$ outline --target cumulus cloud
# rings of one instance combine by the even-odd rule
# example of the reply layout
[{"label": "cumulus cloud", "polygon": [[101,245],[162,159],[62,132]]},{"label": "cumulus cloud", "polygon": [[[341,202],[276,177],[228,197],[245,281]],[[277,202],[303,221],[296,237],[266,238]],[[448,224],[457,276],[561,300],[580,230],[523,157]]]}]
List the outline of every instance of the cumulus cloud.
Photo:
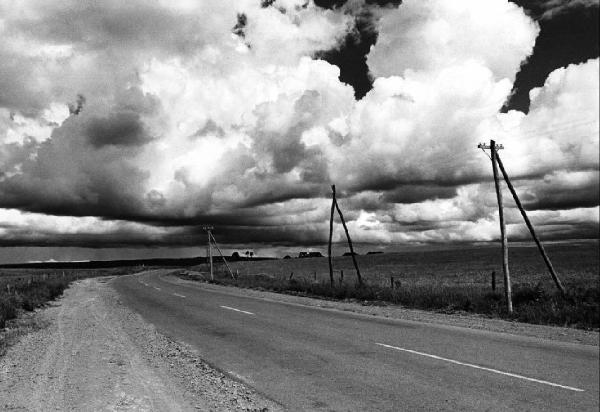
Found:
[{"label": "cumulus cloud", "polygon": [[[120,236],[125,244],[192,244],[200,237],[199,223],[212,223],[220,227],[223,242],[231,244],[315,245],[327,238],[330,183],[336,183],[353,235],[359,243],[483,241],[497,238],[497,216],[489,160],[475,148],[478,142],[494,138],[506,146],[501,156],[528,208],[542,212],[562,211],[552,217],[574,230],[599,224],[586,214],[575,223],[568,211],[597,207],[598,159],[598,59],[552,72],[544,86],[533,91],[530,114],[518,112],[499,113],[511,90],[519,66],[531,53],[539,27],[520,8],[504,0],[447,2],[440,0],[393,2],[349,2],[343,7],[324,7],[301,0],[196,2],[79,2],[65,0],[0,6],[0,117],[0,211],[5,218],[1,230],[4,245],[51,242],[53,232],[55,243],[115,245]],[[338,50],[361,31],[356,24],[368,21],[376,35],[362,59],[373,77],[372,89],[358,96],[325,52]],[[76,228],[65,234],[62,226]]]},{"label": "cumulus cloud", "polygon": [[506,1],[488,1],[466,0],[451,2],[440,0],[406,0],[400,8],[384,16],[380,21],[378,41],[368,57],[368,65],[376,77],[403,74],[406,70],[419,71],[438,70],[442,67],[453,66],[472,61],[490,70],[494,79],[513,79],[523,59],[531,53],[539,30],[537,24],[528,18],[519,7]]}]

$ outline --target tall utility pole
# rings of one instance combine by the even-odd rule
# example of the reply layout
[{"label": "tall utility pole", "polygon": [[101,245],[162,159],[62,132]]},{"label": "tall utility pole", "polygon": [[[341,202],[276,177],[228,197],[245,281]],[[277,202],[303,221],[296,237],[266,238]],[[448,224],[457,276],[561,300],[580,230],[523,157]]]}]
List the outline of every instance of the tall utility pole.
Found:
[{"label": "tall utility pole", "polygon": [[563,296],[566,294],[566,291],[554,269],[554,268],[548,256],[535,231],[533,226],[526,213],[509,178],[507,173],[499,156],[497,155],[498,164],[506,182],[516,204],[519,209],[529,231],[536,244],[541,255],[557,287]]},{"label": "tall utility pole", "polygon": [[213,266],[212,251],[211,240],[212,236],[211,231],[215,228],[212,226],[203,226],[203,230],[206,230],[208,235],[207,254],[207,258],[209,262],[210,268],[210,272],[211,280],[214,280]]},{"label": "tall utility pole", "polygon": [[497,162],[497,150],[503,149],[503,145],[496,145],[494,140],[490,140],[490,145],[480,144],[477,146],[482,149],[491,149],[491,157],[495,187],[499,210],[499,216],[502,246],[503,268],[505,291],[505,296],[507,303],[507,310],[509,314],[513,313],[511,284],[508,261],[508,249],[506,229],[504,217],[504,212],[502,192],[500,187]]},{"label": "tall utility pole", "polygon": [[335,190],[335,185],[332,185],[332,191],[333,191],[331,208],[330,215],[329,235],[328,248],[328,259],[330,279],[330,285],[332,289],[334,285],[333,271],[332,256],[332,241],[333,227],[333,223],[335,208],[336,201],[335,200],[336,195]]},{"label": "tall utility pole", "polygon": [[[496,164],[500,169],[504,179],[522,216],[531,235],[536,244],[541,255],[550,273],[552,278],[560,292],[561,292],[564,297],[566,295],[566,291],[558,276],[555,271],[553,266],[540,240],[537,235],[533,226],[523,206],[522,205],[514,187],[511,182],[500,157],[496,150],[503,148],[501,145],[494,145],[494,141],[492,139],[490,146],[488,146],[482,143],[478,145],[479,148],[484,149],[492,149],[492,162],[494,165],[494,175],[496,183],[496,189],[498,194],[498,182]],[[501,193],[498,198],[501,199]],[[502,219],[502,211],[501,213],[501,221]]]}]

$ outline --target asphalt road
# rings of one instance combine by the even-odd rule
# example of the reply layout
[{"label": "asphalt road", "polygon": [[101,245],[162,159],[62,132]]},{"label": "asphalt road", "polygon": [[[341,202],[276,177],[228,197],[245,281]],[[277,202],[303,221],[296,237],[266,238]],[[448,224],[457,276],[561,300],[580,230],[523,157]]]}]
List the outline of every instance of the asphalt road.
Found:
[{"label": "asphalt road", "polygon": [[462,328],[388,319],[247,297],[240,291],[214,287],[166,276],[166,271],[149,271],[141,274],[117,278],[112,282],[126,304],[140,313],[160,331],[197,349],[203,358],[216,367],[236,377],[291,410],[379,411],[420,410],[514,410],[599,411],[599,355],[597,347],[555,342]]}]

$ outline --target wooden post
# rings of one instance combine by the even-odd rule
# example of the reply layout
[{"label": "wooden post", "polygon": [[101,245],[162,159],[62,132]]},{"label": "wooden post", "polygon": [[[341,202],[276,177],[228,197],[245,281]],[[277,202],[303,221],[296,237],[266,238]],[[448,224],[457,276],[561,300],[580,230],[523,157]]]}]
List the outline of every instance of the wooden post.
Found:
[{"label": "wooden post", "polygon": [[343,270],[340,271],[339,285],[340,289],[342,286],[344,277]]},{"label": "wooden post", "polygon": [[505,296],[507,303],[507,309],[509,314],[513,314],[512,299],[511,286],[508,262],[508,248],[506,230],[504,218],[503,202],[502,193],[499,182],[497,160],[498,159],[495,141],[491,139],[490,143],[492,164],[493,168],[493,173],[499,210],[499,217],[501,234],[504,280],[505,292]]},{"label": "wooden post", "polygon": [[317,279],[317,273],[318,272],[314,271],[314,279],[315,283]]},{"label": "wooden post", "polygon": [[291,272],[289,278],[289,280],[292,280],[294,273],[295,272]]},{"label": "wooden post", "polygon": [[522,216],[538,248],[555,283],[557,287],[564,296],[566,292],[565,289],[556,273],[550,260],[546,253],[544,248],[535,232],[534,228],[529,219],[511,182],[504,167],[500,157],[496,154],[498,164],[509,189]]},{"label": "wooden post", "polygon": [[[216,241],[216,240],[213,235],[209,232],[209,236],[211,237],[213,242],[224,262],[233,280],[235,278],[232,271],[227,262]],[[211,262],[211,270],[212,268],[212,260]],[[211,272],[212,274],[212,269]]]},{"label": "wooden post", "polygon": [[496,287],[496,275],[495,271],[492,271],[491,276],[491,285],[492,291],[494,291],[495,293]]},{"label": "wooden post", "polygon": [[210,271],[211,280],[214,280],[213,263],[212,253],[212,249],[210,235],[210,230],[208,230],[208,255],[209,259]]},{"label": "wooden post", "polygon": [[343,225],[344,230],[346,235],[352,258],[354,266],[356,270],[359,285],[362,286],[363,283],[359,268],[357,263],[353,246],[343,215],[336,199],[335,202],[335,206],[337,210]]},{"label": "wooden post", "polygon": [[392,275],[390,278],[390,285],[392,286],[390,286],[393,291],[394,287],[394,278]]},{"label": "wooden post", "polygon": [[332,245],[333,223],[334,215],[336,200],[336,196],[335,185],[332,185],[332,201],[330,215],[329,235],[328,248],[328,259],[329,267],[330,281],[331,287],[333,287],[334,281],[333,273],[332,256]]}]

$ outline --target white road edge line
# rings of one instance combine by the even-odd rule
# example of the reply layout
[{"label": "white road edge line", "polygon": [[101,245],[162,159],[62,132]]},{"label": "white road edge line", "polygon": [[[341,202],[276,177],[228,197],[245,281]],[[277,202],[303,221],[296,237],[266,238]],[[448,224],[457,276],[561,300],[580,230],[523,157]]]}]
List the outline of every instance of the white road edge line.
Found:
[{"label": "white road edge line", "polygon": [[234,311],[239,312],[250,315],[254,315],[254,313],[238,309],[226,306],[221,305],[220,307],[226,309]]},{"label": "white road edge line", "polygon": [[173,293],[173,295],[181,298],[186,298],[186,296],[176,293]]},{"label": "white road edge line", "polygon": [[560,388],[578,392],[584,392],[583,389],[558,384],[547,381],[537,379],[489,368],[445,358],[439,356],[416,351],[380,343],[374,343],[377,345],[388,348],[406,352],[439,360],[440,360],[455,364],[469,367],[516,378]]}]

